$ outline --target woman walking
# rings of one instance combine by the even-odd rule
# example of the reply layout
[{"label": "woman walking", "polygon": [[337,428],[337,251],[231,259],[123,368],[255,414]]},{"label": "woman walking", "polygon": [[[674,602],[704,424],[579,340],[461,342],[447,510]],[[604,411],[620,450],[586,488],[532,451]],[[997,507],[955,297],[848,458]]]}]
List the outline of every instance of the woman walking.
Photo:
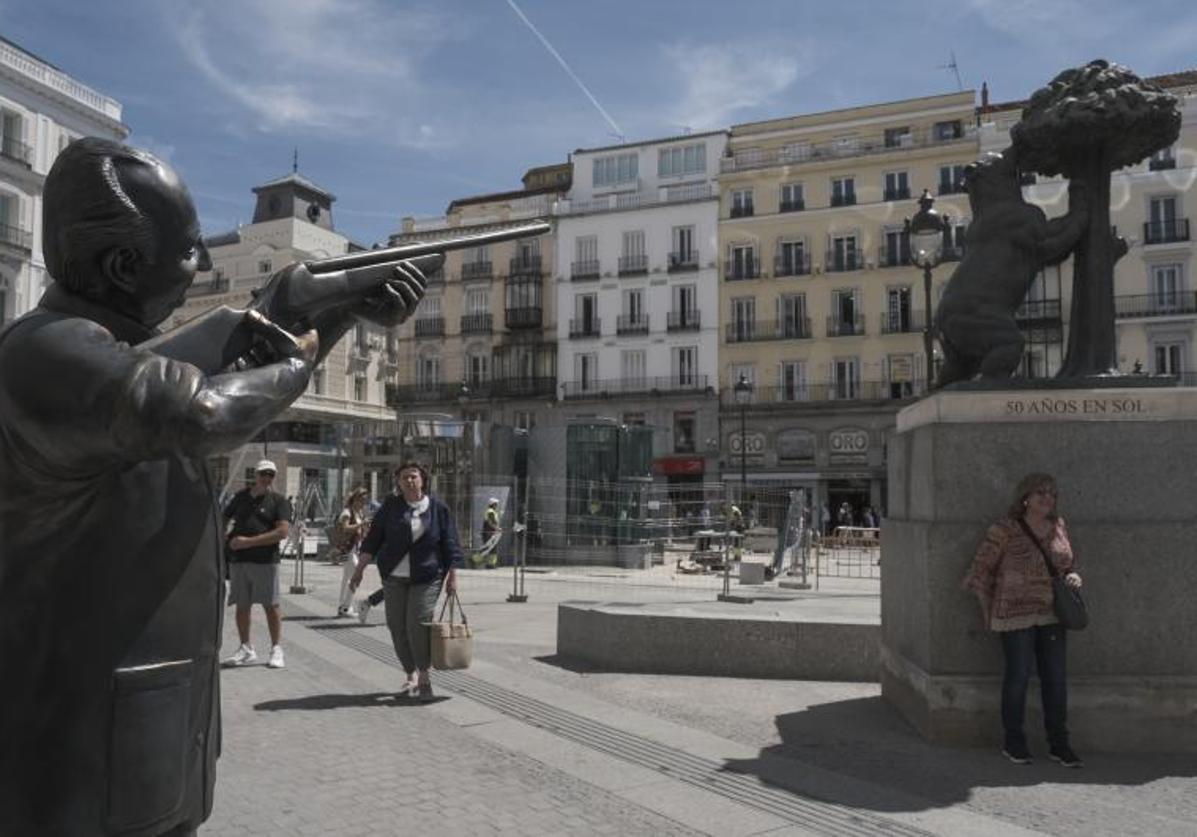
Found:
[{"label": "woman walking", "polygon": [[347,499],[345,508],[339,513],[334,529],[334,537],[335,541],[331,555],[333,563],[342,563],[343,569],[338,611],[338,616],[357,616],[352,604],[353,591],[349,586],[359,559],[359,549],[367,527],[364,513],[370,492],[362,486],[353,490]]},{"label": "woman walking", "polygon": [[1002,753],[1014,763],[1030,764],[1032,760],[1024,730],[1026,695],[1033,666],[1037,667],[1050,759],[1069,767],[1080,767],[1083,763],[1070,747],[1067,727],[1066,632],[1054,614],[1052,586],[1045,555],[1068,585],[1078,589],[1083,581],[1075,571],[1075,561],[1064,520],[1057,514],[1057,481],[1046,473],[1030,473],[1021,480],[1006,517],[990,526],[963,584],[978,597],[986,627],[1000,636],[1005,662],[1001,700],[1001,714],[1005,737]]},{"label": "woman walking", "polygon": [[435,606],[442,586],[451,593],[456,590],[456,568],[464,563],[455,524],[446,503],[428,494],[429,476],[424,466],[408,461],[397,470],[398,493],[388,497],[375,516],[361,548],[358,564],[351,580],[352,589],[359,587],[365,567],[375,560],[383,583],[386,620],[397,655],[407,677],[397,696],[416,697],[425,702],[433,698],[430,676],[430,631],[422,624],[433,619]]}]

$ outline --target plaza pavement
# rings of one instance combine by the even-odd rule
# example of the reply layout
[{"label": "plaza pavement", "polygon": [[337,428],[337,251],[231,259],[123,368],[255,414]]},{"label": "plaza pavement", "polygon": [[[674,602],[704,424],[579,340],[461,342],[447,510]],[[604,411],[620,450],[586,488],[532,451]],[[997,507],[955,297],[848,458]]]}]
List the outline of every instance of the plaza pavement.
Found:
[{"label": "plaza pavement", "polygon": [[[1085,753],[1086,768],[1071,772],[1040,757],[1032,767],[1014,766],[990,750],[929,748],[881,701],[878,685],[618,674],[589,671],[555,657],[556,605],[571,600],[707,606],[719,586],[711,577],[674,577],[668,567],[641,572],[600,569],[527,574],[528,603],[506,603],[511,571],[463,571],[460,588],[476,638],[476,662],[468,671],[433,673],[439,701],[425,706],[402,704],[391,697],[401,680],[378,609],[367,626],[333,617],[340,569],[307,564],[308,594],[284,594],[287,669],[275,672],[260,665],[223,672],[224,729],[215,810],[202,835],[569,834],[858,835],[1191,834],[1197,818],[1197,766],[1190,757]],[[817,594],[758,601],[751,608],[845,609],[861,615],[878,608],[876,580],[823,580]],[[260,612],[255,613],[254,638],[262,660],[268,644]],[[224,654],[236,646],[230,611],[226,622]],[[284,590],[291,578],[290,562],[284,562]]]}]

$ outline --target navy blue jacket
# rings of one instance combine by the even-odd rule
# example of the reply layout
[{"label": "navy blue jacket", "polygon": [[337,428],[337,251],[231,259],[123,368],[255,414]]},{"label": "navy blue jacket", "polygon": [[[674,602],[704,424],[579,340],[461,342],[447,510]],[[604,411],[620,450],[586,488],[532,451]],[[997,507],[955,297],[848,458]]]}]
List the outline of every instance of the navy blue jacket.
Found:
[{"label": "navy blue jacket", "polygon": [[423,583],[436,580],[444,576],[451,567],[462,566],[464,562],[454,521],[446,503],[430,495],[428,509],[423,513],[424,532],[420,539],[412,544],[409,514],[410,506],[400,495],[389,495],[374,517],[369,531],[360,548],[360,552],[374,556],[381,577],[386,578],[405,556],[409,555],[410,576],[412,583]]}]

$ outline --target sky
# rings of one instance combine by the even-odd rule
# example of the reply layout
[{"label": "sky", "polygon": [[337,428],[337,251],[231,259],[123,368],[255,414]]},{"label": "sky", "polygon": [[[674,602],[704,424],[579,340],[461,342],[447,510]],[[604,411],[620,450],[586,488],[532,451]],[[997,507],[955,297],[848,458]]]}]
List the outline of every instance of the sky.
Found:
[{"label": "sky", "polygon": [[61,0],[0,0],[0,34],[122,104],[131,144],[150,150],[174,165],[190,186],[206,233],[219,233],[251,220],[252,187],[289,172],[297,149],[299,172],[337,196],[332,215],[338,229],[362,245],[386,240],[405,215],[436,216],[455,198],[521,188],[520,177],[531,166],[564,162],[575,149],[727,127],[736,123],[961,90],[950,66],[953,54],[963,90],[989,85],[992,102],[1025,98],[1061,70],[1103,56],[1146,76],[1197,68],[1197,4],[1187,0],[974,0],[899,2],[776,0],[469,0]]}]

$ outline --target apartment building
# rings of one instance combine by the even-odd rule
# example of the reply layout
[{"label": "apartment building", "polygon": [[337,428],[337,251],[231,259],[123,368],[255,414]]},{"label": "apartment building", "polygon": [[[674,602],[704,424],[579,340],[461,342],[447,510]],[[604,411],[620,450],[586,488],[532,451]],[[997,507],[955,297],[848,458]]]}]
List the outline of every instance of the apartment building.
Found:
[{"label": "apartment building", "polygon": [[[336,507],[350,485],[365,484],[376,492],[390,488],[386,463],[373,462],[389,443],[370,430],[383,425],[393,437],[394,413],[388,402],[393,398],[398,365],[398,344],[395,332],[358,324],[331,351],[313,375],[308,388],[281,419],[271,424],[255,441],[214,460],[218,486],[233,490],[252,477],[253,464],[265,455],[280,467],[276,490],[303,501],[297,512],[309,517],[322,517]],[[171,323],[176,325],[217,305],[247,306],[253,293],[274,273],[292,262],[336,256],[363,249],[335,229],[331,210],[336,197],[304,176],[295,172],[253,188],[256,199],[251,224],[205,238],[214,265],[211,272],[198,275]]]},{"label": "apartment building", "polygon": [[[1146,373],[1177,375],[1190,384],[1197,366],[1194,348],[1197,339],[1197,286],[1194,282],[1194,245],[1189,222],[1197,208],[1197,71],[1192,70],[1147,79],[1179,97],[1183,122],[1178,142],[1147,160],[1114,173],[1111,182],[1111,224],[1130,246],[1128,253],[1116,263],[1114,279],[1118,368],[1124,373],[1140,369]],[[1027,341],[1021,373],[1030,377],[1054,376],[1065,356],[1072,295],[1072,259],[1041,272],[1018,315]],[[980,152],[1001,151],[1010,144],[1009,128],[1020,119],[1025,100],[992,104],[983,99],[979,119]],[[1068,208],[1066,179],[1023,175],[1025,199],[1041,207],[1049,217],[1064,214]]]},{"label": "apartment building", "polygon": [[933,275],[932,310],[961,252],[969,219],[962,183],[963,167],[976,158],[979,150],[974,93],[963,92],[734,125],[720,171],[719,258],[721,470],[735,483],[744,469],[749,496],[752,488],[804,488],[816,508],[848,502],[858,513],[868,504],[882,510],[885,496],[885,448],[897,410],[925,391],[928,375],[922,336],[928,320],[922,269],[912,264],[904,221],[918,210],[916,200],[925,188],[935,197],[936,209],[950,218],[951,228],[942,262]]},{"label": "apartment building", "polygon": [[130,131],[121,121],[121,104],[89,87],[42,59],[0,36],[0,325],[34,308],[50,280],[45,271],[42,250],[42,194],[45,177],[60,151],[72,140],[84,136],[98,136],[122,142]]},{"label": "apartment building", "polygon": [[728,139],[724,130],[574,151],[574,180],[568,195],[555,206],[558,242],[554,279],[562,415],[569,418],[612,419],[621,424],[653,426],[653,479],[681,490],[716,476],[718,457],[718,296],[717,249],[718,167]]},{"label": "apartment building", "polygon": [[[556,242],[552,233],[448,253],[441,274],[433,278],[415,316],[398,329],[398,352],[402,360],[392,404],[401,417],[431,414],[479,422],[486,439],[492,426],[527,429],[542,421],[554,406],[557,382],[556,318],[546,282],[556,258]],[[453,200],[444,216],[402,219],[402,230],[390,237],[390,246],[498,230],[549,217],[553,201],[568,191],[571,171],[568,163],[530,169],[523,178],[524,189]]]}]

